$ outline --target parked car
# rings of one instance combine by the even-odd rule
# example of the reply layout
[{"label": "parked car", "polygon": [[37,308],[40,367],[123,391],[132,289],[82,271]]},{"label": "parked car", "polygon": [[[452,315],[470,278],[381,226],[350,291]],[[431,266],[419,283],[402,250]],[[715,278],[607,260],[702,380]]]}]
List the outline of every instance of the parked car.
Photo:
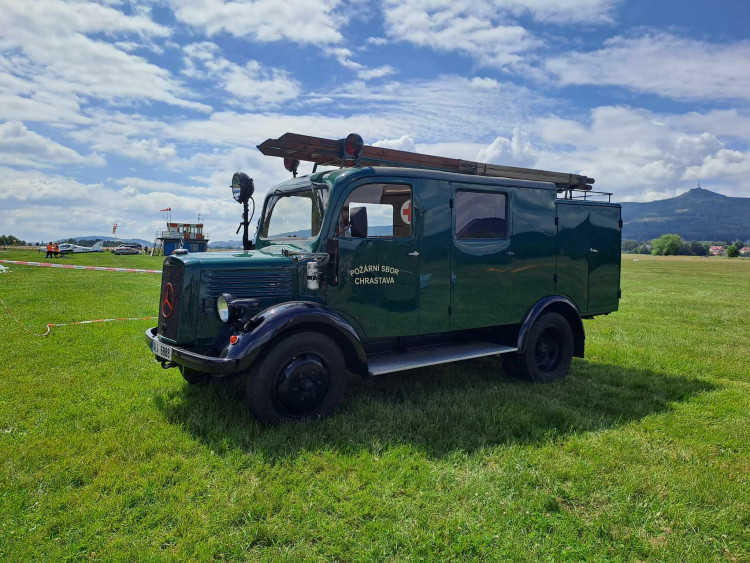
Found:
[{"label": "parked car", "polygon": [[112,250],[113,253],[117,255],[125,255],[142,254],[142,246],[138,244],[124,244],[119,246]]}]

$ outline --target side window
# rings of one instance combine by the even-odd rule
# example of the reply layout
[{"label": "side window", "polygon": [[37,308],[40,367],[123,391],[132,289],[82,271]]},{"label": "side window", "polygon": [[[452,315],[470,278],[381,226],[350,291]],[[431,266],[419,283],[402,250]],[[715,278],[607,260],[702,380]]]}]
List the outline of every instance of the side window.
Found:
[{"label": "side window", "polygon": [[[410,237],[412,233],[412,187],[405,184],[388,184],[379,183],[363,185],[353,190],[346,200],[339,217],[339,230],[343,229],[348,224],[350,212],[357,208],[363,207],[367,209],[368,230],[367,234],[368,238],[401,238]],[[346,236],[351,236],[347,228],[342,234]]]},{"label": "side window", "polygon": [[455,208],[456,221],[455,226],[456,236],[459,240],[482,239],[507,239],[507,194],[500,193],[461,191],[456,191]]}]

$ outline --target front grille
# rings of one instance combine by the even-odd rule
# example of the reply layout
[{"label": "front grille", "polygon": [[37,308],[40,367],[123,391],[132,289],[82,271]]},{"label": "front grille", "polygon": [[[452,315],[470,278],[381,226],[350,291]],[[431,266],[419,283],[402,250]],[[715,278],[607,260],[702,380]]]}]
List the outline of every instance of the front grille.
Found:
[{"label": "front grille", "polygon": [[288,270],[254,269],[234,270],[212,271],[206,274],[207,286],[207,298],[216,299],[223,293],[229,293],[236,298],[280,298],[289,297],[293,292],[293,284],[292,272]]},{"label": "front grille", "polygon": [[[181,299],[183,290],[184,266],[181,262],[174,262],[166,260],[163,269],[161,291],[159,306],[159,315],[158,334],[173,341],[177,340],[179,326]],[[166,301],[168,297],[171,303],[171,314],[169,313],[170,308]],[[169,290],[170,284],[172,289]]]}]

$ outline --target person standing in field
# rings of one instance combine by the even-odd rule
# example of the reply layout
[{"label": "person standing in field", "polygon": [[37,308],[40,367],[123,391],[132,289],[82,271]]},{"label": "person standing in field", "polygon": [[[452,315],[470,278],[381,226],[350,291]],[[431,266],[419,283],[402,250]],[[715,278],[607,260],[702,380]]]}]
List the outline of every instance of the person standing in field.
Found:
[{"label": "person standing in field", "polygon": [[56,258],[59,256],[59,247],[57,243],[54,243],[53,251]]},{"label": "person standing in field", "polygon": [[45,256],[45,258],[47,258],[51,257],[53,250],[53,248],[52,243],[48,243],[47,246],[47,252]]}]

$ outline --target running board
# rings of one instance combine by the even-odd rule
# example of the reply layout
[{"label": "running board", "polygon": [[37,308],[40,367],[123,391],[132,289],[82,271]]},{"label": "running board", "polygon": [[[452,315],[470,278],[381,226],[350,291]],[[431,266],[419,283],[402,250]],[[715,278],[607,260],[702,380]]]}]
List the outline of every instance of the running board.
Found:
[{"label": "running board", "polygon": [[404,351],[375,354],[368,358],[368,370],[370,375],[377,375],[463,360],[512,352],[517,352],[517,348],[491,343],[469,343],[467,344],[457,344],[441,345],[409,349]]}]

